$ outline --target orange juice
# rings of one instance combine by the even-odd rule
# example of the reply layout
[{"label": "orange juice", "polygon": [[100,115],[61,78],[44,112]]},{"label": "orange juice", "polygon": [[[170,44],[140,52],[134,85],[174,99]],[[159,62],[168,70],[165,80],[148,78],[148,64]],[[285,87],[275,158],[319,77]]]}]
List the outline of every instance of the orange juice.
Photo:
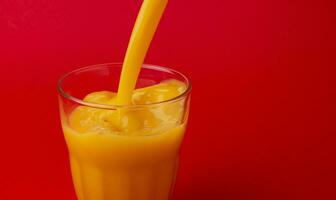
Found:
[{"label": "orange juice", "polygon": [[[167,200],[171,193],[176,175],[179,158],[179,149],[184,135],[188,112],[188,97],[177,98],[186,93],[188,86],[183,82],[173,79],[164,79],[161,83],[140,89],[135,89],[141,67],[150,44],[165,8],[168,0],[144,0],[134,27],[123,65],[117,94],[110,91],[99,91],[88,94],[82,101],[87,104],[78,106],[69,113],[64,112],[62,99],[60,106],[63,130],[69,151],[73,180],[79,200]],[[96,105],[103,105],[104,109]],[[68,99],[69,94],[64,96]],[[105,107],[110,105],[111,109]]]},{"label": "orange juice", "polygon": [[[158,104],[148,108],[123,111],[120,118],[120,111],[79,106],[73,110],[68,118],[62,114],[62,123],[64,133],[69,150],[73,180],[79,200],[168,200],[176,175],[179,157],[179,148],[184,135],[186,123],[186,114],[183,108],[187,102],[183,100],[162,105]],[[132,105],[148,104],[171,99],[185,92],[186,88],[182,82],[175,80],[169,80],[156,85],[135,90],[132,95]],[[111,104],[115,102],[116,94],[108,91],[93,92],[85,97],[83,101],[94,103]]]}]

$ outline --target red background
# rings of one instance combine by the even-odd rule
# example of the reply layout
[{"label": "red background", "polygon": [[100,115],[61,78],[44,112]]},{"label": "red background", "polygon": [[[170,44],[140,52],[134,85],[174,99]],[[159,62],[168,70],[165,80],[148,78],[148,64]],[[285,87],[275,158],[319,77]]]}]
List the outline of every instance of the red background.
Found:
[{"label": "red background", "polygon": [[[335,88],[336,45],[335,41],[336,7],[332,0],[294,0],[290,1],[272,0],[203,1],[195,0],[171,0],[145,62],[172,67],[189,74],[194,84],[190,122],[182,153],[181,169],[177,185],[175,200],[199,199],[336,199],[335,126],[336,101]],[[122,61],[135,17],[142,1],[133,0],[67,1],[63,0],[0,0],[0,99],[1,111],[0,120],[1,128],[0,157],[0,199],[75,199],[71,180],[66,147],[62,136],[58,114],[56,83],[61,74],[81,66],[100,63]]]}]

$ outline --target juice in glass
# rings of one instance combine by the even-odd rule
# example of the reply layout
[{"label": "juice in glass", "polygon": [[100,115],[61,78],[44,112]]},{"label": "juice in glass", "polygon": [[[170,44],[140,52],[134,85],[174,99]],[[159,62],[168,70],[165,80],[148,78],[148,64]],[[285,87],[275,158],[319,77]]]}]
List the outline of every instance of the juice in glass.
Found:
[{"label": "juice in glass", "polygon": [[144,65],[137,79],[136,89],[132,92],[131,103],[127,105],[118,105],[117,100],[117,93],[111,92],[117,90],[122,65],[116,64],[103,64],[80,69],[69,73],[62,78],[59,83],[60,103],[60,109],[63,131],[69,151],[72,175],[78,200],[168,200],[171,194],[176,176],[179,159],[179,152],[186,126],[189,109],[189,99],[191,87],[190,82],[183,74],[168,68],[149,65]]}]

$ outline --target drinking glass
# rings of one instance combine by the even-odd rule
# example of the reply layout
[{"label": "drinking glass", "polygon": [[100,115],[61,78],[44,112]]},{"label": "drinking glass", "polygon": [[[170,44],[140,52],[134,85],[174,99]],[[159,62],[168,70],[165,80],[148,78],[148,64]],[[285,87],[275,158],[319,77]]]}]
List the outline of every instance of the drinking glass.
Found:
[{"label": "drinking glass", "polygon": [[[136,89],[153,86],[167,80],[175,79],[185,83],[185,89],[178,96],[153,103],[130,105],[120,105],[102,104],[83,101],[84,97],[92,92],[103,91],[117,91],[122,64],[101,64],[78,69],[64,75],[58,82],[59,104],[62,127],[69,153],[72,177],[78,200],[167,200],[171,197],[178,168],[180,147],[185,133],[189,110],[191,83],[189,79],[181,73],[172,69],[164,67],[144,64],[137,80]],[[130,131],[125,134],[117,130],[113,133],[109,130],[104,132],[103,128],[96,124],[101,112],[111,115],[117,115],[121,113],[128,113],[132,116],[139,116],[143,119],[133,123],[141,123],[141,131]],[[81,121],[75,121],[73,116],[75,112],[81,113]],[[96,128],[85,129],[86,124]],[[102,121],[108,125],[114,122]],[[132,118],[128,118],[128,123],[132,123]]]}]

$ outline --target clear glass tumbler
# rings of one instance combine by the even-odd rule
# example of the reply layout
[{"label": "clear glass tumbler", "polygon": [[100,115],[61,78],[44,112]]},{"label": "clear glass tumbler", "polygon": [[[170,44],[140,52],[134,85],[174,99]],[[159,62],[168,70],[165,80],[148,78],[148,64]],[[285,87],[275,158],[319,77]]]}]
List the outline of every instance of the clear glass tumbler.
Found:
[{"label": "clear glass tumbler", "polygon": [[[184,136],[188,117],[191,87],[190,79],[175,70],[163,67],[150,65],[143,65],[136,85],[137,89],[153,86],[163,81],[174,79],[185,83],[185,89],[177,96],[152,103],[122,106],[110,104],[100,104],[82,100],[88,94],[99,91],[117,91],[122,64],[101,64],[78,69],[63,76],[58,82],[59,101],[62,126],[69,153],[73,181],[78,200],[166,200],[171,197],[178,168],[180,146]],[[138,123],[142,130],[127,130],[127,135],[117,130],[111,134],[111,128],[114,122],[108,120],[108,116],[120,116],[123,112],[140,120],[135,120],[131,117],[126,118],[127,123]],[[79,115],[82,120],[75,120]],[[164,95],[158,90],[158,95]]]}]

